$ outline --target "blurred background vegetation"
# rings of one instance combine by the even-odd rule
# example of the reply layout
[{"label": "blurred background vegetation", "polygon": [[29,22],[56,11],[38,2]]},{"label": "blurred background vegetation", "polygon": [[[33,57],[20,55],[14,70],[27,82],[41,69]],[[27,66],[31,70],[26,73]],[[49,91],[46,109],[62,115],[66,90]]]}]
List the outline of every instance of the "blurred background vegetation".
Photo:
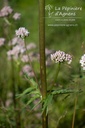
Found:
[{"label": "blurred background vegetation", "polygon": [[[72,122],[75,104],[76,98],[77,100],[76,107],[75,124],[75,128],[85,128],[85,97],[84,99],[85,93],[85,85],[84,87],[85,81],[85,76],[84,78],[85,73],[83,72],[82,71],[80,67],[79,60],[82,54],[84,54],[85,50],[85,1],[83,0],[77,0],[73,1],[67,0],[46,0],[46,5],[50,4],[54,6],[82,6],[83,9],[81,13],[81,19],[77,21],[78,25],[77,27],[57,27],[47,26],[51,19],[47,18],[46,19],[46,48],[47,48],[54,51],[59,50],[65,51],[73,56],[73,61],[71,67],[66,65],[65,64],[61,66],[61,69],[57,81],[58,87],[65,88],[80,89],[84,91],[78,94],[60,95],[55,96],[54,99],[53,103],[50,105],[49,110],[49,128],[71,128],[72,126]],[[18,121],[19,126],[17,128],[41,128],[41,119],[40,110],[36,111],[37,110],[31,111],[30,110],[30,105],[28,109],[26,109],[22,110],[23,106],[23,104],[27,101],[27,97],[26,97],[21,101],[16,100],[17,104],[17,108],[21,108],[20,109],[16,114],[13,106],[12,95],[13,89],[12,82],[11,69],[11,65],[9,60],[7,60],[7,50],[5,46],[2,47],[0,47],[0,128],[16,128],[15,124],[16,120],[20,118],[20,125]],[[27,43],[33,42],[37,45],[36,52],[39,52],[39,9],[39,4],[38,0],[6,0],[1,0],[0,3],[0,10],[5,4],[5,2],[12,7],[15,12],[17,12],[21,13],[21,18],[18,22],[16,21],[14,26],[11,30],[9,34],[10,37],[12,38],[15,33],[15,30],[22,26],[27,28],[29,30],[30,34],[30,35],[27,39]],[[14,75],[15,93],[20,93],[24,91],[29,85],[23,78],[24,77],[20,77],[20,82],[19,89],[17,89],[18,84],[17,80],[18,74],[17,67],[18,66],[14,65],[14,71],[15,77]],[[47,73],[48,89],[50,83],[53,79],[55,74],[56,68],[57,68],[55,64],[50,65],[52,66],[47,66]],[[5,32],[7,28],[9,33],[9,30],[6,26],[4,29],[4,26],[3,19],[0,18],[0,37],[6,37]],[[39,67],[39,62],[35,61],[37,62],[32,64],[35,69],[36,74],[37,72],[37,78],[39,79],[40,78]],[[9,106],[7,106],[7,102],[11,102]],[[7,39],[6,44],[7,46],[8,40],[8,39]],[[49,57],[50,59],[50,54]]]}]

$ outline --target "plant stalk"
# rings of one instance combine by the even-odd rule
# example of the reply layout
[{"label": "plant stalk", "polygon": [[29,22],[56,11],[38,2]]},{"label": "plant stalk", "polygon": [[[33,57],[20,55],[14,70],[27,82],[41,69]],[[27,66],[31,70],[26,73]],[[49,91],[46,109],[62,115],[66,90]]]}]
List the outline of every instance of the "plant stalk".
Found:
[{"label": "plant stalk", "polygon": [[77,95],[75,98],[75,102],[73,115],[72,124],[72,128],[74,128],[75,121],[76,111],[77,99]]},{"label": "plant stalk", "polygon": [[35,72],[30,58],[29,53],[27,53],[27,50],[26,39],[24,41],[25,44],[26,54],[28,56],[29,62],[30,65],[34,74],[35,80],[38,85],[39,85],[37,78],[37,76]]},{"label": "plant stalk", "polygon": [[[45,56],[45,0],[39,0],[39,43],[40,57],[40,73],[41,83],[41,87],[42,99],[46,99],[47,93],[47,86],[46,75],[46,71]],[[42,115],[42,128],[48,128],[48,115],[46,115],[46,111],[45,109]],[[43,108],[43,105],[42,106]]]},{"label": "plant stalk", "polygon": [[58,76],[60,69],[60,64],[59,62],[58,66],[55,76],[52,86],[50,89],[49,93],[51,93],[51,92],[54,87],[54,85],[58,84],[56,83],[57,81]]},{"label": "plant stalk", "polygon": [[54,84],[57,82],[58,75],[60,70],[60,64],[59,62],[57,70],[55,75]]}]

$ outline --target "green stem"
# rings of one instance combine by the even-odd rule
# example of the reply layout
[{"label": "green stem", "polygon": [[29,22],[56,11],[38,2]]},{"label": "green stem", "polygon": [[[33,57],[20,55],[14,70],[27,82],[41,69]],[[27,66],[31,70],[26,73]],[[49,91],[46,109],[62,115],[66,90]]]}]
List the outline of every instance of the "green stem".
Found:
[{"label": "green stem", "polygon": [[74,128],[75,118],[76,114],[76,110],[77,100],[77,95],[75,98],[75,102],[73,115],[72,124],[72,128]]},{"label": "green stem", "polygon": [[[15,94],[16,96],[15,84],[15,80],[14,67],[13,56],[11,59],[11,83],[13,96],[13,100],[14,110],[16,114],[16,103],[17,105],[16,101],[16,97]],[[15,114],[15,116],[16,128],[18,128],[17,125],[17,119]]]},{"label": "green stem", "polygon": [[[40,73],[41,83],[41,87],[42,99],[46,99],[47,95],[47,86],[46,75],[46,71],[45,56],[45,0],[39,0],[39,42],[40,56]],[[42,128],[48,128],[48,116],[46,114],[46,110],[45,110],[42,115]]]},{"label": "green stem", "polygon": [[34,74],[35,80],[38,85],[39,85],[36,74],[33,67],[29,54],[28,52],[27,54],[27,50],[26,39],[25,39],[24,43],[25,43],[26,55],[28,56],[29,62],[30,65]]},{"label": "green stem", "polygon": [[[17,122],[17,128],[21,128],[21,116],[20,107],[21,105],[20,100],[16,100],[17,104],[16,116]],[[21,91],[21,89],[20,84],[21,86],[20,74],[19,74],[21,67],[20,63],[17,68],[17,92],[20,93]]]},{"label": "green stem", "polygon": [[60,69],[60,62],[58,65],[57,71],[55,75],[54,83],[58,82],[57,81],[57,79]]},{"label": "green stem", "polygon": [[8,0],[3,0],[4,7],[5,6],[9,5],[8,4]]},{"label": "green stem", "polygon": [[54,85],[56,85],[57,80],[60,69],[60,62],[58,65],[57,71],[55,75],[54,82],[52,83],[52,87],[50,89],[49,93],[51,93],[51,92],[54,87]]}]

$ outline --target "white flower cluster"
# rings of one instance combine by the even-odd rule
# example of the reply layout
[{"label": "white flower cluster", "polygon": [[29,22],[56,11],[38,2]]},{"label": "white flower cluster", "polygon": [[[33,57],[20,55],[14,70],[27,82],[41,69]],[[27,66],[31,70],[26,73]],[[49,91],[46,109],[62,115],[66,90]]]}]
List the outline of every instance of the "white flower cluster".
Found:
[{"label": "white flower cluster", "polygon": [[7,6],[3,7],[0,11],[0,17],[5,17],[9,15],[13,12],[13,10],[10,6]]},{"label": "white flower cluster", "polygon": [[4,45],[5,39],[4,38],[0,38],[0,46]]},{"label": "white flower cluster", "polygon": [[23,38],[24,38],[29,35],[29,34],[28,30],[23,27],[20,27],[19,29],[14,32],[16,32],[16,36]]},{"label": "white flower cluster", "polygon": [[80,62],[81,66],[83,69],[84,71],[85,69],[85,54],[81,57]]},{"label": "white flower cluster", "polygon": [[69,65],[72,61],[72,56],[70,54],[66,54],[65,52],[58,50],[60,51],[57,51],[53,54],[51,54],[51,60],[55,62],[56,63],[67,62]]}]

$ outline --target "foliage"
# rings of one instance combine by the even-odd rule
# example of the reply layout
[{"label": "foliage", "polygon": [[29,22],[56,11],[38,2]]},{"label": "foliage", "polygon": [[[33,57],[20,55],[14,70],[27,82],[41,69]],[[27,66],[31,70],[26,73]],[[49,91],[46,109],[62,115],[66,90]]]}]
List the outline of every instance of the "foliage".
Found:
[{"label": "foliage", "polygon": [[[0,37],[6,37],[6,42],[4,46],[0,47],[0,103],[0,127],[5,128],[16,128],[16,121],[18,125],[19,124],[18,120],[19,121],[22,128],[27,127],[31,128],[36,126],[36,128],[41,128],[41,117],[40,113],[42,114],[46,108],[46,110],[47,115],[49,112],[49,128],[62,127],[71,127],[72,123],[73,114],[75,105],[74,105],[76,97],[77,97],[75,121],[75,128],[83,128],[84,126],[84,115],[85,117],[84,109],[84,105],[85,101],[84,97],[85,93],[84,91],[85,89],[84,85],[85,81],[85,72],[81,70],[81,68],[79,64],[79,60],[81,56],[84,52],[84,47],[85,49],[84,42],[85,38],[84,33],[85,35],[84,22],[85,22],[84,13],[85,9],[83,9],[82,16],[83,17],[81,21],[78,21],[79,25],[77,28],[73,27],[48,27],[47,24],[49,23],[49,19],[45,18],[46,24],[46,46],[48,49],[52,49],[52,53],[56,50],[62,50],[66,52],[70,52],[73,58],[73,61],[71,66],[65,65],[67,64],[62,64],[59,70],[56,83],[54,83],[54,81],[56,74],[57,68],[58,65],[52,63],[47,66],[47,84],[48,86],[47,97],[46,99],[42,99],[40,80],[39,64],[38,60],[32,62],[32,65],[35,70],[36,76],[37,79],[39,83],[38,84],[34,77],[29,77],[25,72],[23,76],[20,76],[20,72],[22,67],[23,67],[24,63],[21,62],[20,59],[17,61],[13,61],[12,66],[11,63],[7,58],[7,51],[12,48],[8,45],[9,40],[13,38],[15,34],[13,32],[21,26],[25,26],[29,28],[30,34],[29,38],[26,39],[27,44],[34,41],[37,46],[37,48],[33,50],[29,50],[28,53],[29,53],[33,52],[33,56],[34,54],[36,59],[37,58],[36,56],[38,52],[38,32],[39,34],[38,27],[38,1],[29,1],[27,0],[23,2],[22,0],[12,0],[8,2],[15,10],[21,13],[22,13],[21,19],[17,22],[10,18],[4,20],[0,18]],[[81,2],[76,0],[77,1],[72,2],[68,0],[62,1],[57,0],[57,5],[60,6],[63,4],[67,6],[75,4],[79,6],[80,4],[83,8],[85,1],[81,0]],[[48,0],[50,1],[46,0],[46,5],[50,4],[55,5],[56,5],[56,1]],[[46,59],[50,58],[50,54],[46,55]],[[1,1],[0,8],[2,8],[3,2],[4,1]],[[42,105],[43,103],[43,108],[41,107]],[[27,62],[24,64],[28,64]],[[13,69],[12,71],[12,67],[13,65]],[[9,24],[12,23],[12,25]],[[50,63],[51,59],[49,62]]]}]

